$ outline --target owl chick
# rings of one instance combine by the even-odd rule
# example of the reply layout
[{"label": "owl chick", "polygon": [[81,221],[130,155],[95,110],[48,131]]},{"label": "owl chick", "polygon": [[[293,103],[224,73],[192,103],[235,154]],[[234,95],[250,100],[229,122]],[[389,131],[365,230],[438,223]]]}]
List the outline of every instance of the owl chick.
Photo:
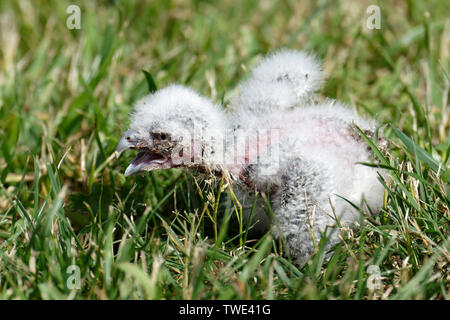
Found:
[{"label": "owl chick", "polygon": [[235,185],[234,189],[244,209],[244,214],[249,217],[256,193],[264,193],[270,201],[274,217],[268,217],[264,203],[259,197],[253,216],[257,229],[264,231],[270,228],[275,237],[285,239],[290,255],[298,265],[304,265],[317,249],[321,238],[325,236],[327,250],[339,241],[337,226],[347,226],[360,220],[360,212],[349,203],[368,206],[371,212],[378,212],[383,204],[384,188],[377,178],[384,173],[380,169],[360,164],[371,161],[371,152],[355,128],[355,124],[369,135],[373,135],[376,129],[375,123],[365,120],[340,102],[331,99],[321,103],[314,103],[313,96],[323,83],[323,74],[320,64],[314,55],[293,50],[281,50],[263,59],[253,70],[247,80],[238,86],[240,94],[232,100],[228,110],[186,87],[179,85],[171,85],[141,99],[134,106],[129,130],[124,133],[117,146],[118,154],[127,149],[138,149],[138,154],[125,171],[126,176],[158,169],[184,167],[203,173],[221,176],[225,173]]}]

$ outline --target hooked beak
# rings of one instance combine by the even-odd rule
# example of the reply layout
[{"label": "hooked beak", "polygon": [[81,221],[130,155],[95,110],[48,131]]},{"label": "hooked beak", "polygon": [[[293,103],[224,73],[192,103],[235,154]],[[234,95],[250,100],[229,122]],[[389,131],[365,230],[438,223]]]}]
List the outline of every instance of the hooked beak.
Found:
[{"label": "hooked beak", "polygon": [[124,151],[128,149],[135,148],[136,148],[139,141],[137,138],[137,132],[134,130],[127,130],[122,136],[116,148],[117,157],[118,156]]},{"label": "hooked beak", "polygon": [[135,130],[127,130],[122,136],[117,146],[116,151],[118,157],[123,151],[130,149],[141,149],[141,150],[136,157],[130,164],[123,175],[128,176],[155,169],[163,169],[172,167],[173,163],[172,163],[171,159],[156,152],[150,147],[148,143],[140,138]]}]

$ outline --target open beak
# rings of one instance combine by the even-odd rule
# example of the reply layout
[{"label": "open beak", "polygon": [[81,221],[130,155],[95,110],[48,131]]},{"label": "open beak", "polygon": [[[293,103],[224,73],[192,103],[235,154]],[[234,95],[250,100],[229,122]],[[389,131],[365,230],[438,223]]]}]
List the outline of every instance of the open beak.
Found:
[{"label": "open beak", "polygon": [[163,169],[171,167],[171,159],[148,150],[144,150],[139,152],[135,159],[130,163],[125,172],[124,175],[127,176],[157,169]]},{"label": "open beak", "polygon": [[127,130],[122,136],[117,146],[116,151],[118,156],[124,151],[128,149],[139,149],[140,151],[134,160],[130,164],[123,175],[128,176],[156,169],[164,169],[172,167],[172,161],[169,157],[162,155],[154,150],[146,141],[142,141],[142,139],[138,138],[137,132],[134,130]]}]

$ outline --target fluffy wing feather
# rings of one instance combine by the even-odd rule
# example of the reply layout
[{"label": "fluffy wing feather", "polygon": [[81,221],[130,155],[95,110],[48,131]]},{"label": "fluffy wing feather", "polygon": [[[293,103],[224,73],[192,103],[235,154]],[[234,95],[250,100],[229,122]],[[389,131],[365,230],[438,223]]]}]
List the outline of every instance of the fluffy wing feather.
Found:
[{"label": "fluffy wing feather", "polygon": [[307,101],[312,97],[312,94],[320,88],[323,82],[323,72],[320,64],[314,54],[295,50],[282,49],[266,57],[253,69],[249,79],[239,85],[240,95],[232,101],[232,107],[236,110],[246,111],[255,114],[279,110],[279,111],[291,108]]}]

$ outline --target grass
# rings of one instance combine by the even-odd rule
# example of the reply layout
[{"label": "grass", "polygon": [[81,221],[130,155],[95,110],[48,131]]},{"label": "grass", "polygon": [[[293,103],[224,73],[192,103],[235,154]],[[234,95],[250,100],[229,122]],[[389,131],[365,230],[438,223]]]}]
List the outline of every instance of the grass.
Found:
[{"label": "grass", "polygon": [[[278,1],[105,1],[24,1],[1,1],[0,7],[0,293],[2,299],[450,299],[449,177],[449,86],[450,6],[444,1]],[[385,206],[378,216],[365,222],[359,229],[343,230],[344,239],[328,262],[323,261],[324,252],[319,250],[305,267],[298,269],[280,250],[280,244],[267,235],[254,240],[239,222],[239,207],[221,194],[230,192],[181,170],[157,171],[144,176],[125,178],[122,173],[133,155],[127,154],[116,160],[113,152],[122,132],[127,128],[131,104],[148,92],[147,79],[150,74],[158,88],[174,82],[186,84],[219,102],[227,103],[237,83],[264,54],[281,47],[314,50],[323,61],[329,81],[319,94],[343,100],[364,115],[387,125],[384,131],[392,146],[385,157],[372,145],[374,154],[391,174],[390,181],[379,181],[386,186]],[[67,30],[67,5],[77,3],[81,9],[81,30]],[[375,3],[381,7],[381,30],[368,30],[366,8]],[[382,275],[380,288],[370,289],[374,268]]]}]

